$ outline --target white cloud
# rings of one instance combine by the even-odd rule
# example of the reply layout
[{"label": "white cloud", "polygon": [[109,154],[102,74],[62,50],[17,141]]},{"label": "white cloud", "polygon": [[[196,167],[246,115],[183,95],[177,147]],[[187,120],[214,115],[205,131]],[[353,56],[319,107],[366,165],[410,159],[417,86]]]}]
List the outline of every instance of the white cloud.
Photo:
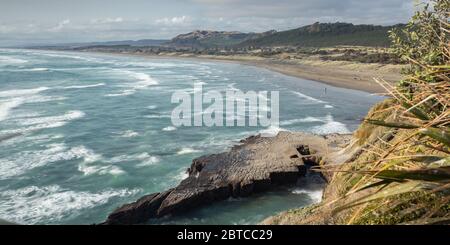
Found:
[{"label": "white cloud", "polygon": [[155,20],[156,24],[171,25],[183,25],[188,24],[191,22],[191,18],[188,16],[178,16],[180,17],[176,17],[168,18],[168,17]]},{"label": "white cloud", "polygon": [[120,23],[124,22],[124,18],[120,17],[115,17],[117,18],[110,18],[98,19],[94,19],[90,22],[92,23],[95,24],[105,24],[116,23]]},{"label": "white cloud", "polygon": [[0,24],[0,33],[4,33],[4,34],[12,32],[16,30],[16,28],[12,26],[6,25],[4,25]]},{"label": "white cloud", "polygon": [[63,29],[68,25],[69,25],[71,21],[69,20],[71,19],[66,19],[60,22],[54,27],[49,29],[49,31],[53,32],[57,32],[62,30]]}]

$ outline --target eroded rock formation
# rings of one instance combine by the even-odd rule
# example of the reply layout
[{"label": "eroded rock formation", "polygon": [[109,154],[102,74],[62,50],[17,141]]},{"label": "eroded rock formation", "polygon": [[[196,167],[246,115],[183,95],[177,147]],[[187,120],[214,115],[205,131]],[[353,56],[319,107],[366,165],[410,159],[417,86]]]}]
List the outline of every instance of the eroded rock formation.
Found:
[{"label": "eroded rock formation", "polygon": [[161,193],[156,193],[145,196],[133,203],[127,204],[119,208],[109,215],[107,219],[103,224],[137,224],[145,222],[153,218],[157,218],[167,215],[174,215],[203,205],[233,197],[246,197],[254,193],[265,191],[276,185],[296,184],[299,178],[304,177],[309,166],[316,164],[329,153],[338,150],[340,147],[329,147],[327,137],[318,136],[301,133],[281,132],[276,137],[268,138],[257,136],[253,136],[241,141],[239,145],[235,146],[228,152],[204,156],[194,159],[188,171],[189,176],[176,187]]}]

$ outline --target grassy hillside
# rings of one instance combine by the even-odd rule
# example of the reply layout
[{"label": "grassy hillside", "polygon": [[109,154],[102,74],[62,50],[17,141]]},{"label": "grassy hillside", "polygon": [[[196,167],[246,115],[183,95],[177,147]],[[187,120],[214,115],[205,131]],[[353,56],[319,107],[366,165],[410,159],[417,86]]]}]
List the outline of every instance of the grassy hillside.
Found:
[{"label": "grassy hillside", "polygon": [[273,46],[293,46],[316,47],[325,47],[341,45],[362,46],[379,46],[384,47],[389,46],[390,42],[388,32],[393,26],[358,25],[346,23],[314,23],[314,24],[291,30],[275,33],[260,38],[244,41],[237,46],[243,47],[258,46],[256,47]]},{"label": "grassy hillside", "polygon": [[354,134],[353,143],[345,151],[350,154],[347,161],[332,166],[324,164],[320,170],[334,175],[324,192],[324,199],[321,204],[297,210],[293,210],[267,220],[266,223],[279,224],[450,224],[450,41],[449,36],[450,4],[449,0],[432,0],[430,5],[426,5],[424,10],[416,13],[411,20],[404,28],[390,32],[393,43],[392,47],[396,54],[410,65],[404,71],[404,78],[395,87],[379,78],[375,80],[389,93],[391,98],[373,107],[367,116],[365,121]]},{"label": "grassy hillside", "polygon": [[236,45],[245,41],[250,40],[272,34],[272,31],[261,33],[250,33],[234,32],[212,31],[198,30],[196,31],[179,35],[174,38],[169,42],[165,43],[165,45],[173,47],[177,47],[200,48],[212,48],[227,47]]}]

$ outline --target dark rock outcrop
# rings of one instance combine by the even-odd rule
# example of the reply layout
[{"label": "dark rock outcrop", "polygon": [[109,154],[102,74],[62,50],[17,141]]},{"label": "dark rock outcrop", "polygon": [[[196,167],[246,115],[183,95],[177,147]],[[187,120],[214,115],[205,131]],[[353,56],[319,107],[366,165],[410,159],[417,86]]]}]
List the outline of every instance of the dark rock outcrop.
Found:
[{"label": "dark rock outcrop", "polygon": [[[323,154],[330,152],[324,137],[298,133],[282,132],[272,139],[259,136],[252,136],[240,142],[241,144],[232,148],[229,152],[204,156],[194,159],[188,171],[189,176],[176,187],[165,192],[148,195],[133,203],[127,204],[119,208],[109,215],[107,220],[102,224],[137,224],[145,222],[152,218],[157,218],[167,215],[174,215],[203,205],[233,197],[246,197],[254,193],[265,191],[276,185],[295,184],[299,178],[305,176],[308,166],[319,160]],[[310,155],[314,151],[314,156]]]}]

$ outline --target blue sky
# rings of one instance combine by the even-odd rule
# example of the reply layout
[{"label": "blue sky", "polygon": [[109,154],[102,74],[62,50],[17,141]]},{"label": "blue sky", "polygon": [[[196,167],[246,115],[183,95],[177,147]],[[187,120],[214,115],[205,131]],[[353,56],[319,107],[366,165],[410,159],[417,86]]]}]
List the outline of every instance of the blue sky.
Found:
[{"label": "blue sky", "polygon": [[12,45],[17,44],[73,42],[117,40],[150,38],[157,39],[168,39],[178,34],[200,29],[251,32],[260,32],[273,29],[278,30],[284,30],[298,27],[316,22],[349,22],[357,24],[374,24],[389,25],[407,21],[413,12],[415,0],[409,0],[184,0],[167,0],[163,1],[143,0],[0,0],[0,45]]}]

